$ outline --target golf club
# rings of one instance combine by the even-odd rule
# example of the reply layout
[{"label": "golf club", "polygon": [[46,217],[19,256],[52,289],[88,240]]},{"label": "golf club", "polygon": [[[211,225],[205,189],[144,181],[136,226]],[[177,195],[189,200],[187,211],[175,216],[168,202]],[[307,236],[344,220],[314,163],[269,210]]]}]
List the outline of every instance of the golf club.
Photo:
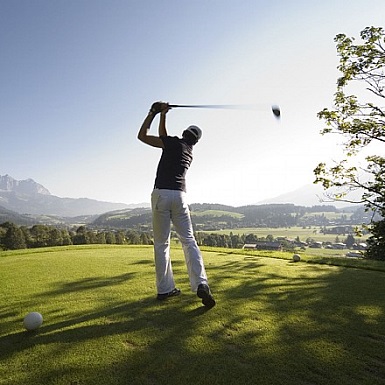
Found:
[{"label": "golf club", "polygon": [[[241,105],[188,105],[170,104],[169,106],[172,108],[196,108],[217,109],[228,109],[249,110],[260,110],[264,109],[263,106],[255,105],[239,104]],[[281,113],[280,110],[279,106],[275,105],[274,104],[271,108],[271,109],[274,115],[277,119],[280,118]]]}]

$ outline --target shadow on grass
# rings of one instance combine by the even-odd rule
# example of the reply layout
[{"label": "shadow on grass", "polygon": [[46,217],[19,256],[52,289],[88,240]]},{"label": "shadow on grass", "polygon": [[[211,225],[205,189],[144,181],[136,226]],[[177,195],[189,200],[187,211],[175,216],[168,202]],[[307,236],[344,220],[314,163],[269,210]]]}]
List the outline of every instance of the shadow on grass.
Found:
[{"label": "shadow on grass", "polygon": [[[99,341],[96,345],[100,346],[100,340],[110,341],[113,337],[113,344],[119,343],[119,353],[121,358],[111,366],[105,367],[103,362],[99,362],[91,368],[75,368],[81,366],[81,362],[72,367],[59,362],[53,365],[45,365],[34,379],[31,371],[28,376],[28,383],[32,384],[53,383],[60,377],[63,383],[74,384],[80,383],[95,384],[113,384],[134,383],[139,375],[151,376],[153,364],[163,369],[169,357],[165,359],[165,350],[179,360],[183,354],[183,340],[194,333],[195,325],[209,310],[197,303],[198,307],[191,309],[190,303],[176,298],[161,302],[152,297],[147,299],[133,303],[114,303],[111,307],[73,317],[65,321],[45,324],[37,331],[31,332],[25,331],[8,335],[0,338],[0,362],[24,351],[33,350],[41,346],[56,346],[57,350],[49,353],[60,356],[71,355],[70,351],[76,346]],[[50,358],[43,355],[40,360],[47,362]],[[91,349],[84,353],[90,356],[94,354]],[[159,375],[154,373],[155,378]],[[112,350],[117,348],[111,346]]]},{"label": "shadow on grass", "polygon": [[[224,292],[225,301],[231,304],[235,315],[227,326],[230,330],[246,329],[245,324],[253,324],[252,317],[247,322],[241,310],[246,304],[250,309],[249,315],[254,314],[254,320],[260,323],[261,317],[268,321],[268,337],[270,341],[270,348],[264,350],[269,352],[269,362],[265,364],[275,371],[273,363],[278,367],[285,367],[285,362],[289,362],[287,373],[299,370],[296,375],[298,383],[306,377],[310,383],[323,384],[351,383],[362,384],[385,384],[385,305],[382,294],[385,287],[385,274],[380,272],[373,274],[365,270],[309,265],[290,261],[278,263],[293,270],[278,268],[276,272],[263,270],[263,264],[256,259],[254,264],[247,260],[242,265],[233,262],[224,266],[240,273],[245,267],[250,275],[254,275],[255,279],[243,279],[229,291]],[[253,332],[237,333],[239,345],[253,338]],[[294,379],[285,379],[278,376],[273,381],[295,383]],[[222,277],[219,273],[214,279],[221,281]]]},{"label": "shadow on grass", "polygon": [[115,285],[119,285],[134,278],[136,273],[126,273],[117,276],[111,277],[90,277],[74,281],[68,282],[58,282],[54,283],[55,289],[41,294],[41,296],[46,297],[50,297],[54,295],[62,294],[66,294],[74,292],[79,292],[87,290],[92,290],[97,289],[103,287],[110,287]]},{"label": "shadow on grass", "polygon": [[[384,384],[385,372],[385,304],[383,299],[385,273],[305,264],[279,260],[271,262],[263,258],[252,259],[232,256],[221,263],[210,257],[206,267],[218,305],[208,312],[192,293],[161,302],[152,297],[126,303],[115,300],[104,306],[89,312],[73,315],[67,320],[46,324],[36,333],[22,332],[0,337],[0,360],[5,360],[21,352],[45,346],[50,347],[41,358],[51,362],[39,372],[32,371],[27,383],[104,385],[137,384],[247,384],[324,385],[335,384],[364,385]],[[56,294],[80,291],[126,281],[129,285],[133,275],[123,274],[112,279],[90,278],[67,284],[42,294],[48,298]],[[73,362],[70,358],[74,349],[84,349],[85,361]],[[176,261],[176,275],[183,274],[180,261]],[[56,355],[60,361],[54,366],[49,355]]]}]

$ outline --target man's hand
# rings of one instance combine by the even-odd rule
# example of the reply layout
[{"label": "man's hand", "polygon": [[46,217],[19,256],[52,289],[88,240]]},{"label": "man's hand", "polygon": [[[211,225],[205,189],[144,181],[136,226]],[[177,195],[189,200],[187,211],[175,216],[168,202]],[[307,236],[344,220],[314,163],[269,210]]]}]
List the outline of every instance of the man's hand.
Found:
[{"label": "man's hand", "polygon": [[170,108],[168,103],[162,102],[157,102],[153,103],[150,109],[150,111],[153,115],[157,115],[159,113],[166,113],[168,112]]}]

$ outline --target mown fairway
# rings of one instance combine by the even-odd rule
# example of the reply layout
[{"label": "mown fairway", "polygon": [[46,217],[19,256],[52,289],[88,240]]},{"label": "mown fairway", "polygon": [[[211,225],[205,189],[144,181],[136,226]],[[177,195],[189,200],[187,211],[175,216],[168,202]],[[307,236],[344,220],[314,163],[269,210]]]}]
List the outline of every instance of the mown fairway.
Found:
[{"label": "mown fairway", "polygon": [[[323,265],[252,255],[231,254],[220,251],[203,253],[208,273],[217,302],[216,308],[205,311],[196,295],[190,291],[181,249],[173,249],[174,273],[183,295],[165,302],[156,301],[151,247],[107,246],[102,247],[92,246],[0,253],[0,313],[1,317],[0,342],[0,384],[19,385],[81,385],[166,384],[170,385],[197,384],[280,384],[290,385],[331,384],[366,385],[385,384],[385,271]],[[23,331],[22,318],[30,311],[40,311],[44,317],[44,325],[36,332]]]}]

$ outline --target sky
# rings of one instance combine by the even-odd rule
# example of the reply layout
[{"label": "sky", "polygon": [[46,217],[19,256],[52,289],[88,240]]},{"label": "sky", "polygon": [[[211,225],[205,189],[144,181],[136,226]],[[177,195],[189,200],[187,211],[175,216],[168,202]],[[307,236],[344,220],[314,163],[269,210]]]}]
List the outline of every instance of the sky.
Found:
[{"label": "sky", "polygon": [[[332,135],[320,136],[325,123],[316,117],[323,108],[331,108],[339,74],[334,36],[341,33],[356,37],[367,26],[384,26],[385,4],[384,0],[241,0],[237,1],[213,0],[0,0],[0,175],[9,175],[18,180],[32,178],[58,197],[87,198],[128,204],[149,202],[161,150],[147,146],[137,140],[137,133],[152,103],[159,100],[175,104],[250,104],[258,106],[256,110],[222,110],[172,109],[167,115],[168,135],[179,136],[189,124],[199,125],[203,132],[202,140],[194,147],[194,160],[187,174],[187,192],[190,203],[219,203],[237,206],[252,204],[286,193],[313,182],[313,169],[320,163],[340,159],[342,148],[339,138]],[[271,112],[271,105],[280,105],[281,119],[277,120]],[[157,134],[158,119],[151,126],[151,133]]]}]

